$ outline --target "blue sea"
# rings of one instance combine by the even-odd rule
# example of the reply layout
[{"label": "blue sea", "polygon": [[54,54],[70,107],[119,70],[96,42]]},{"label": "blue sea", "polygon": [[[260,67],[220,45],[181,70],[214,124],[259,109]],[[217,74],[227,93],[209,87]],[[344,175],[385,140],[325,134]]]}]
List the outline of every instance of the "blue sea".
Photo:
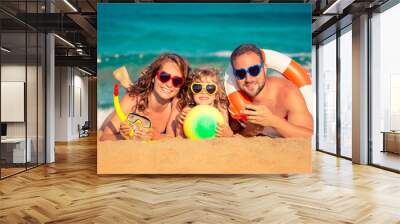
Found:
[{"label": "blue sea", "polygon": [[222,69],[226,68],[229,62],[230,53],[239,45],[245,43],[253,43],[260,47],[279,51],[288,55],[307,68],[311,68],[311,4],[271,4],[249,3],[170,3],[142,3],[138,4],[120,3],[104,3],[98,5],[98,109],[108,111],[113,105],[113,85],[115,81],[112,76],[112,71],[123,65],[127,67],[132,80],[136,80],[138,73],[161,53],[168,52],[178,53],[189,61],[192,67],[203,65],[213,65]]}]

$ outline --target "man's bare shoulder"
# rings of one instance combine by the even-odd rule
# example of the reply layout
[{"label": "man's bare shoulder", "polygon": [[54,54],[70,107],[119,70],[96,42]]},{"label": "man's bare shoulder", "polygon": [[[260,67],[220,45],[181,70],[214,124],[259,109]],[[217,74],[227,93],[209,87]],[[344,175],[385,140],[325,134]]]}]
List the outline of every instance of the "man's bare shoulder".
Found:
[{"label": "man's bare shoulder", "polygon": [[289,80],[283,77],[269,76],[271,77],[267,77],[266,81],[267,81],[269,86],[273,88],[275,88],[281,90],[283,90],[279,92],[286,93],[289,91],[291,92],[294,91],[298,91],[298,88]]},{"label": "man's bare shoulder", "polygon": [[283,104],[284,104],[290,103],[294,101],[298,101],[303,97],[300,91],[294,83],[293,83],[289,80],[283,77],[268,77],[267,80],[269,88],[273,89],[276,91],[277,95],[276,95],[278,100]]}]

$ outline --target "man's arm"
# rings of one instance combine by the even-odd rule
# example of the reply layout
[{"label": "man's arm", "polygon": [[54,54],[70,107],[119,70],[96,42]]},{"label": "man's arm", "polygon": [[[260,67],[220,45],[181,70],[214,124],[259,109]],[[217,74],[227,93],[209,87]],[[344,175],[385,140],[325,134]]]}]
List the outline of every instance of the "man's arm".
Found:
[{"label": "man's arm", "polygon": [[311,137],[313,134],[313,118],[307,107],[306,103],[303,96],[300,91],[296,88],[289,92],[286,97],[285,104],[288,110],[287,120],[281,118],[277,118],[275,123],[275,129],[284,137]]},{"label": "man's arm", "polygon": [[248,116],[249,122],[260,125],[265,126],[270,126],[274,128],[279,132],[281,136],[286,137],[311,137],[313,134],[313,119],[310,113],[307,108],[305,101],[301,93],[298,89],[291,89],[285,97],[284,103],[288,111],[287,120],[279,117],[273,114],[268,108],[263,105],[250,105],[246,106],[244,113]]}]

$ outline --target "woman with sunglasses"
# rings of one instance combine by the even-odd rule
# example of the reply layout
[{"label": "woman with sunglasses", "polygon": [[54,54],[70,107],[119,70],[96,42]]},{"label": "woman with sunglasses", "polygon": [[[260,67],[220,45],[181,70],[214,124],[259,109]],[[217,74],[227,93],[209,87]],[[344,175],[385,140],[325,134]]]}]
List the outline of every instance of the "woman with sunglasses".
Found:
[{"label": "woman with sunglasses", "polygon": [[[135,139],[145,140],[152,139],[159,139],[166,135],[167,126],[171,124],[170,120],[173,110],[176,106],[178,99],[183,97],[184,92],[181,87],[183,86],[190,69],[188,62],[177,54],[168,53],[161,55],[157,58],[147,67],[142,71],[140,76],[137,81],[130,86],[127,90],[127,94],[123,97],[120,103],[122,111],[126,114],[133,112],[149,118],[153,127],[146,129],[135,131]],[[103,134],[100,140],[130,139],[131,127],[125,122],[121,123],[114,111],[111,118],[103,129]]]},{"label": "woman with sunglasses", "polygon": [[183,122],[187,114],[191,109],[193,107],[197,105],[209,105],[215,107],[221,112],[225,119],[225,124],[218,124],[216,137],[225,137],[232,136],[233,133],[228,124],[228,113],[227,108],[228,102],[220,79],[218,70],[213,68],[208,68],[204,67],[195,69],[191,74],[188,79],[187,85],[188,89],[183,98],[178,101],[178,109],[173,116],[175,119],[174,125],[169,126],[168,135],[175,136],[185,137],[183,131]]}]

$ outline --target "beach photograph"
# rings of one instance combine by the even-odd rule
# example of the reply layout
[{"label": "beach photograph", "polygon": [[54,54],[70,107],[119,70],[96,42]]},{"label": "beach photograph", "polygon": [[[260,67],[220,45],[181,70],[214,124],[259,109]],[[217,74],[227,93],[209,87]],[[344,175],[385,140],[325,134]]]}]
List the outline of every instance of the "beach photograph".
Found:
[{"label": "beach photograph", "polygon": [[[311,87],[311,4],[238,4],[234,3],[200,4],[193,3],[183,4],[98,4],[98,41],[97,62],[98,82],[97,111],[98,127],[98,173],[108,174],[114,173],[254,173],[311,172],[311,149],[312,119],[306,95],[302,89]],[[235,106],[232,100],[238,92],[267,91],[265,85],[280,85],[293,90],[300,104],[299,108],[307,115],[308,129],[301,126],[303,121],[299,121],[299,127],[289,123],[288,112],[291,108],[278,108],[267,110],[280,115],[284,121],[279,126],[290,130],[286,132],[265,124],[251,113],[265,112],[264,107],[256,105],[252,108],[243,108],[235,113]],[[198,103],[195,97],[201,94],[205,95],[205,99],[211,98],[220,104],[210,104],[222,114],[223,129],[217,121],[214,126],[206,122],[208,126],[196,126],[191,124],[214,116],[206,106],[187,116],[185,109]],[[244,51],[253,51],[261,63],[242,66],[233,64],[232,57],[240,58]],[[137,136],[149,136],[143,131],[132,130],[133,123],[147,124],[156,134],[144,141],[135,141]],[[164,112],[158,114],[146,111],[154,101],[164,102],[170,114],[165,116],[170,120],[160,117]],[[239,127],[251,127],[253,122],[260,127],[259,131],[249,135],[241,134],[232,125],[231,120]],[[247,80],[253,77],[267,80],[259,82],[265,87],[251,87]],[[250,123],[237,116],[242,110],[248,110]],[[179,117],[192,120],[179,130]],[[209,139],[198,142],[192,140],[205,138],[211,135]],[[161,95],[153,97],[153,92],[157,92],[157,87]],[[181,101],[187,108],[178,108]],[[200,146],[200,150],[194,151],[195,145]],[[169,62],[175,62],[175,68],[171,67]],[[162,101],[163,96],[171,101]],[[129,121],[131,126],[123,126]],[[287,139],[278,139],[274,137],[284,137]],[[135,113],[143,108],[142,113]],[[305,77],[294,77],[299,74]],[[192,101],[184,99],[192,97]],[[109,139],[106,134],[113,135]],[[175,100],[177,109],[175,114]],[[231,160],[233,156],[238,159]]]}]

